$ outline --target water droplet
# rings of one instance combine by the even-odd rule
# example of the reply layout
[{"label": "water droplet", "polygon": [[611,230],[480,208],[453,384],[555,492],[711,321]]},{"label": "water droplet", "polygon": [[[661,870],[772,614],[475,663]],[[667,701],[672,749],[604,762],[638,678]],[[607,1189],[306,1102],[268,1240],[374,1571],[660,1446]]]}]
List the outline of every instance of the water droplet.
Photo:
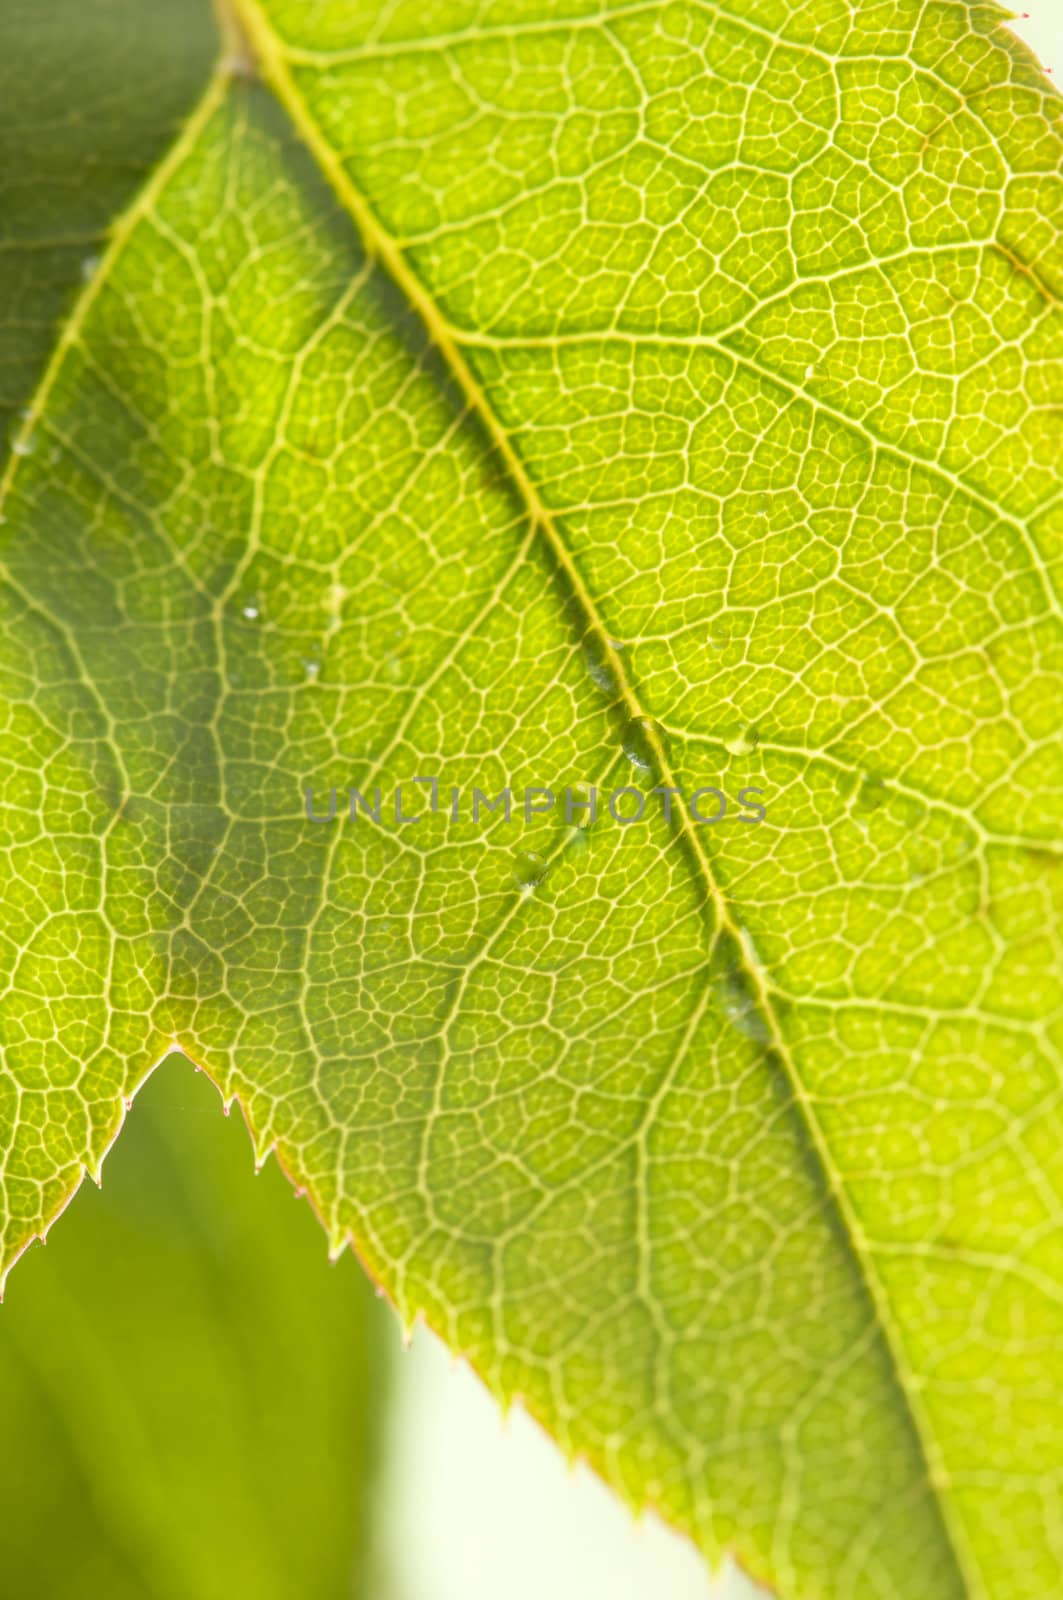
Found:
[{"label": "water droplet", "polygon": [[89,255],[82,259],[80,266],[81,277],[83,281],[88,282],[94,277],[100,265],[100,256],[94,255]]},{"label": "water droplet", "polygon": [[615,689],[615,681],[609,668],[603,664],[588,660],[588,671],[593,681],[603,692],[612,693]]},{"label": "water droplet", "polygon": [[247,52],[238,49],[224,55],[221,59],[219,69],[224,76],[246,79],[253,79],[256,75],[256,70],[250,60]]},{"label": "water droplet", "polygon": [[328,629],[331,633],[342,625],[342,609],[349,595],[349,591],[345,585],[340,583],[334,583],[329,588],[325,596],[325,605],[328,615]]},{"label": "water droplet", "polygon": [[625,755],[631,764],[641,771],[652,772],[656,765],[656,754],[652,738],[655,727],[654,723],[648,719],[634,719],[628,724],[622,744]]},{"label": "water droplet", "polygon": [[615,693],[616,686],[615,677],[604,651],[597,641],[593,641],[584,647],[584,659],[588,673],[597,687],[607,694]]},{"label": "water droplet", "polygon": [[530,852],[517,852],[514,865],[514,876],[524,895],[530,895],[542,883],[547,871],[547,866],[537,854]]},{"label": "water droplet", "polygon": [[759,1043],[767,1043],[770,1038],[770,1031],[747,973],[741,968],[736,968],[716,982],[715,989],[728,1021],[744,1036]]},{"label": "water droplet", "polygon": [[739,942],[748,968],[763,968],[764,964],[751,933],[745,928],[741,928],[739,935]]},{"label": "water droplet", "polygon": [[242,614],[246,620],[255,620],[259,617],[260,613],[259,607],[256,602],[250,601],[242,607]]},{"label": "water droplet", "polygon": [[749,755],[756,749],[759,742],[759,735],[756,729],[751,726],[724,741],[725,747],[732,755],[739,756]]}]

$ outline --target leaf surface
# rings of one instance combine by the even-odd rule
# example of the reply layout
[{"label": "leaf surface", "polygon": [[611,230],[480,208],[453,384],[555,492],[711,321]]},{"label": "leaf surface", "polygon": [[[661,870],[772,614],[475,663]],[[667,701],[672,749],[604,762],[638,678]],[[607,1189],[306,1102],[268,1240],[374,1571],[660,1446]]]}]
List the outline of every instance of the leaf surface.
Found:
[{"label": "leaf surface", "polygon": [[[422,1312],[506,1399],[516,1395],[635,1504],[654,1503],[713,1555],[726,1544],[788,1596],[1020,1600],[1050,1593],[1063,1571],[1060,1453],[1060,762],[1058,101],[991,8],[956,5],[646,6],[251,4],[238,14],[266,84],[217,79],[80,302],[28,421],[9,486],[4,674],[10,709],[3,1169],[8,1260],[45,1223],[115,1131],[122,1097],[173,1039],[244,1103],[257,1141],[309,1188],[336,1244],[350,1236],[407,1320]],[[545,813],[471,818],[471,791],[597,785],[604,815]],[[647,791],[712,786],[732,802],[717,825]],[[342,820],[349,786],[388,808],[380,825]],[[638,826],[614,820],[604,798],[623,786],[647,803]],[[763,790],[767,821],[744,824],[733,801],[744,786]]]}]

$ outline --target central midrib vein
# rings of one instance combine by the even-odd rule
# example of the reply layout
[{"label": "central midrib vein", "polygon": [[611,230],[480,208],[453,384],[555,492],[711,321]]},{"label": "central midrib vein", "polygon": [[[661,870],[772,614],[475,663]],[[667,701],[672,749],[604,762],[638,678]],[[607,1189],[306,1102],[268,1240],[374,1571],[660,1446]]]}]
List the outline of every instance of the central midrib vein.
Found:
[{"label": "central midrib vein", "polygon": [[[620,705],[632,721],[642,726],[663,783],[672,785],[673,779],[665,747],[637,697],[621,659],[609,648],[607,631],[552,512],[543,501],[525,465],[433,299],[354,182],[308,108],[288,69],[283,46],[254,0],[230,0],[231,13],[250,46],[258,66],[358,230],[368,255],[377,260],[422,322],[467,403],[502,458],[532,522],[548,546],[592,632],[608,654]],[[743,970],[768,1028],[772,1050],[786,1070],[790,1090],[824,1190],[834,1207],[858,1277],[879,1328],[952,1559],[967,1596],[976,1600],[984,1594],[942,1482],[944,1470],[929,1423],[922,1410],[884,1288],[861,1243],[862,1232],[814,1108],[798,1074],[769,989],[758,966],[746,959],[741,925],[721,889],[696,829],[680,807],[679,834],[699,873],[719,921],[743,959]]]}]

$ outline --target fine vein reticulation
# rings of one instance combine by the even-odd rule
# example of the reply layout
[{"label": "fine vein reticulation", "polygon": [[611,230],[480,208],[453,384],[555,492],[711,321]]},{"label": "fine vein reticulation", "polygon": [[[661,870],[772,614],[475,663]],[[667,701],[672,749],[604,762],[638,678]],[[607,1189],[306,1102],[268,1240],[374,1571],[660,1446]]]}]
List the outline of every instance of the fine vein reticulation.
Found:
[{"label": "fine vein reticulation", "polygon": [[[171,1043],[203,1063],[313,1200],[337,1249],[351,1238],[406,1320],[423,1313],[507,1401],[517,1396],[616,1486],[796,1597],[1041,1599],[1063,1573],[1060,1174],[1063,631],[1060,627],[1060,105],[992,8],[962,4],[649,5],[239,3],[220,70],[167,158],[126,212],[63,331],[10,457],[4,507],[5,888],[0,1149],[4,1265],[43,1229],[116,1133],[124,1100]],[[308,821],[302,793],[406,787],[419,775],[463,792],[550,785],[762,789],[766,823],[700,825],[652,800],[639,824],[427,811],[416,824]]]}]

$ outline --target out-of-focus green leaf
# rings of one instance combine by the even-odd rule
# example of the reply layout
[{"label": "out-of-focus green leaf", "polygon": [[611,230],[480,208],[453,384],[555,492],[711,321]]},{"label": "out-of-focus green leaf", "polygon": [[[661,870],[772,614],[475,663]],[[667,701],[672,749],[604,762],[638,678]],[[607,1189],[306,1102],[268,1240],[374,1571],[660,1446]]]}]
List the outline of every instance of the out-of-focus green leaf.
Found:
[{"label": "out-of-focus green leaf", "polygon": [[371,1586],[370,1508],[386,1370],[384,1311],[348,1260],[329,1267],[316,1222],[271,1161],[254,1182],[250,1146],[239,1117],[226,1124],[213,1086],[176,1061],[159,1071],[138,1099],[99,1192],[86,1185],[46,1249],[32,1252],[0,1317],[0,1593],[43,1600],[381,1600],[380,1582]]},{"label": "out-of-focus green leaf", "polygon": [[98,265],[110,224],[132,198],[151,166],[161,158],[199,95],[217,47],[210,0],[4,0],[0,7],[0,450],[5,450],[20,408],[28,404],[39,373],[54,344],[57,323]]},{"label": "out-of-focus green leaf", "polygon": [[[43,1227],[104,1150],[146,1065],[176,1040],[244,1104],[255,1137],[310,1189],[335,1244],[352,1235],[408,1320],[419,1311],[635,1503],[654,1502],[713,1556],[725,1544],[796,1600],[1044,1600],[1063,1576],[1060,851],[1063,636],[1059,622],[1059,102],[992,8],[949,0],[757,0],[740,15],[702,4],[251,3],[237,10],[267,83],[216,79],[80,300],[18,441],[4,509],[5,868],[0,1145],[4,1263]],[[518,814],[527,787],[600,787],[601,817]],[[383,794],[383,822],[308,821],[303,795]],[[717,784],[732,802],[719,826],[644,791]],[[516,792],[516,820],[472,818],[472,790]],[[610,818],[603,797],[623,784],[646,811],[637,827]],[[761,788],[769,820],[750,828],[736,800]]]}]

